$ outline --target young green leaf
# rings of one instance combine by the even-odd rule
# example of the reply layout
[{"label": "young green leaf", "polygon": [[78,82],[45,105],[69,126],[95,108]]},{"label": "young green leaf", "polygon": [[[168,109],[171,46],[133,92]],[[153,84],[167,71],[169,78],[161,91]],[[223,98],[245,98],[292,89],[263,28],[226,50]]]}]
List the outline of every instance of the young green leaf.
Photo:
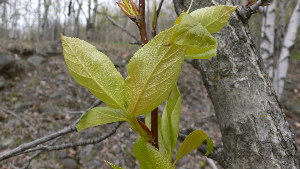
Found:
[{"label": "young green leaf", "polygon": [[104,161],[110,165],[113,169],[124,169],[122,168],[117,166],[105,160]]},{"label": "young green leaf", "polygon": [[201,130],[195,130],[187,136],[185,140],[183,142],[177,153],[176,158],[174,162],[174,164],[180,159],[187,154],[194,150],[201,145],[202,145],[203,141],[206,141],[207,143],[207,151],[205,155],[209,155],[212,151],[213,147],[213,143],[211,139],[206,135],[206,133]]},{"label": "young green leaf", "polygon": [[179,45],[185,45],[187,48],[185,55],[186,58],[199,59],[208,59],[216,55],[217,43],[217,39],[212,36],[197,20],[190,15],[186,13],[183,12],[178,18],[175,22],[175,25],[179,25],[176,31],[173,35],[172,40],[173,43]]},{"label": "young green leaf", "polygon": [[162,115],[162,120],[161,124],[162,128],[162,139],[164,143],[166,150],[170,160],[171,160],[173,151],[177,144],[178,135],[179,129],[179,124],[181,108],[181,97],[180,93],[176,84],[175,85],[171,94],[168,99],[166,103],[166,105]]},{"label": "young green leaf", "polygon": [[[158,116],[158,137],[159,151],[165,154],[167,154],[167,150],[166,147],[170,146],[168,145],[164,145],[167,144],[163,141],[162,126],[162,120],[160,116]],[[145,123],[149,129],[150,127],[151,129],[151,113],[147,113],[146,115],[145,113]]]},{"label": "young green leaf", "polygon": [[181,70],[184,60],[184,54],[186,50],[185,46],[181,46],[174,44],[170,44],[170,39],[174,33],[176,26],[162,32],[149,42],[145,46],[135,53],[135,54],[131,59],[128,66],[128,76],[125,81],[125,94],[128,101],[128,107],[129,111],[135,115],[141,115],[147,113],[151,111],[162,103],[168,96],[173,85],[177,80]]},{"label": "young green leaf", "polygon": [[124,107],[125,103],[124,90],[124,80],[120,73],[116,69],[110,59],[104,54],[98,51],[95,47],[88,43],[84,41],[79,39],[62,36],[63,54],[64,52],[65,61],[72,76],[79,84],[85,87],[98,98],[109,106],[113,108],[119,108]]},{"label": "young green leaf", "polygon": [[149,112],[150,113],[146,113],[144,116],[146,126],[150,129],[151,127],[151,113]]},{"label": "young green leaf", "polygon": [[139,162],[140,166],[141,169],[175,169],[168,158],[168,156],[163,153],[159,151],[154,147],[148,143],[147,142],[144,138],[140,137],[138,137],[134,145],[134,146],[133,150],[136,157]]},{"label": "young green leaf", "polygon": [[218,5],[220,6],[215,6],[198,9],[190,13],[191,16],[197,19],[197,21],[201,23],[203,27],[207,29],[210,34],[215,33],[219,31],[227,24],[228,20],[230,17],[231,13],[235,11],[237,7],[238,6],[232,6],[222,5]]},{"label": "young green leaf", "polygon": [[121,121],[127,121],[127,119],[123,111],[119,109],[115,109],[106,107],[95,107],[84,114],[83,116],[77,124],[76,127],[78,131],[80,131],[87,128],[101,125],[114,122]]}]

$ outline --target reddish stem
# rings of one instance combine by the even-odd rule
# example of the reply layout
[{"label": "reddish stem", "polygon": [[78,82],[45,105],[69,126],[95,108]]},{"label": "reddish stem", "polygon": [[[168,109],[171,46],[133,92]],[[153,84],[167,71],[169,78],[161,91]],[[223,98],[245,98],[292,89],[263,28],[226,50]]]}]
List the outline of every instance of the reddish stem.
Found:
[{"label": "reddish stem", "polygon": [[[147,42],[148,44],[148,39],[147,35],[145,19],[145,0],[139,0],[139,12],[140,12],[135,22],[138,27],[139,28],[142,45],[145,45]],[[158,108],[155,108],[151,113],[151,129],[152,139],[151,144],[158,149],[159,148],[158,143]]]},{"label": "reddish stem", "polygon": [[139,10],[140,14],[138,15],[136,20],[135,22],[138,27],[140,34],[142,45],[146,45],[144,44],[148,43],[147,33],[146,29],[145,16],[145,0],[140,0],[139,3]]},{"label": "reddish stem", "polygon": [[155,108],[151,113],[151,125],[152,141],[152,145],[158,149],[159,149],[158,140],[158,108]]}]

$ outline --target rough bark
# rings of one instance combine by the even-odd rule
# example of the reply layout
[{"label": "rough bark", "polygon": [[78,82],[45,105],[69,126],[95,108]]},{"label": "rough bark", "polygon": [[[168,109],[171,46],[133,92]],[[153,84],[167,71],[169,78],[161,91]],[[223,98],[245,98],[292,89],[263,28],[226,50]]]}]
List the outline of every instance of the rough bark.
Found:
[{"label": "rough bark", "polygon": [[278,67],[275,73],[274,78],[273,84],[277,94],[278,94],[280,97],[283,91],[285,80],[287,74],[288,68],[288,64],[290,55],[290,51],[291,47],[295,44],[295,42],[297,35],[298,30],[300,23],[300,0],[298,0],[296,5],[289,22],[287,30],[285,36],[282,46],[278,63]]},{"label": "rough bark", "polygon": [[277,3],[277,0],[273,0],[272,4],[269,6],[264,7],[264,10],[262,18],[261,36],[261,40],[260,49],[261,57],[263,58],[266,69],[270,77],[273,77],[273,68],[275,56],[274,55],[274,50],[275,30],[275,23],[276,15],[275,11]]},{"label": "rough bark", "polygon": [[[294,169],[298,168],[298,159],[296,153],[296,148],[291,130],[268,78],[266,78],[261,57],[253,42],[248,28],[247,21],[242,21],[236,11],[232,16],[227,26],[215,35],[219,40],[218,55],[209,60],[193,60],[194,67],[200,71],[203,77],[204,82],[214,106],[222,134],[223,150],[219,154],[223,159],[218,161],[225,169]],[[195,0],[193,9],[215,5],[224,0]],[[177,14],[188,8],[190,1],[178,0],[173,0]],[[227,4],[232,5],[232,3],[227,1]]]}]

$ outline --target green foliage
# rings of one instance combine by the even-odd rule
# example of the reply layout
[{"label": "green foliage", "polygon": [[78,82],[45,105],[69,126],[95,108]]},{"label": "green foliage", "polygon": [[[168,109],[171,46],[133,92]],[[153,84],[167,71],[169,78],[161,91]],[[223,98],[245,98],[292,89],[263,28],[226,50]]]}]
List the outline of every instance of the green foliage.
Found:
[{"label": "green foliage", "polygon": [[[207,148],[207,155],[212,152],[213,144],[212,140],[201,130],[197,130],[191,133],[183,142],[177,154],[175,161],[172,166],[171,160],[174,149],[176,147],[179,130],[179,123],[181,107],[181,96],[176,84],[185,58],[202,59],[208,59],[216,55],[217,47],[217,39],[210,34],[215,33],[225,26],[231,13],[237,8],[223,5],[196,10],[190,14],[182,13],[175,22],[174,26],[162,32],[136,52],[130,61],[127,68],[128,76],[124,79],[107,56],[88,43],[79,39],[62,36],[62,41],[65,60],[71,75],[79,84],[85,87],[98,98],[110,107],[97,107],[89,111],[81,118],[76,127],[78,131],[92,127],[118,121],[127,121],[133,130],[140,135],[134,145],[134,153],[139,162],[142,169],[174,169],[175,164],[178,160],[198,147],[206,140]],[[159,142],[159,150],[153,147],[149,142],[153,141],[153,137],[149,131],[150,125],[150,111],[162,104],[167,99],[162,116],[158,118]],[[129,14],[137,12],[132,0],[123,0],[123,3],[118,3],[121,9]],[[137,120],[136,116],[145,115],[145,121],[146,125]],[[115,169],[120,169],[120,167],[108,162]]]},{"label": "green foliage", "polygon": [[173,43],[179,45],[183,46],[187,46],[187,50],[185,54],[186,59],[187,58],[198,59],[208,59],[216,55],[217,47],[217,39],[214,38],[197,20],[190,15],[186,13],[182,13],[175,22],[175,26],[177,25],[178,27],[172,38]]},{"label": "green foliage", "polygon": [[85,87],[99,99],[101,100],[109,106],[113,108],[120,108],[124,107],[125,103],[124,90],[124,80],[120,73],[116,69],[110,59],[104,54],[98,51],[95,47],[88,43],[84,41],[79,39],[62,36],[63,53],[65,58],[65,61],[68,67],[70,73],[75,80],[81,85]]},{"label": "green foliage", "polygon": [[206,135],[206,133],[201,130],[195,130],[186,137],[178,151],[174,164],[181,158],[187,154],[194,150],[198,147],[202,145],[203,141],[206,141],[207,143],[207,151],[205,155],[209,155],[212,152],[213,148],[213,143],[211,139]]},{"label": "green foliage", "polygon": [[133,151],[136,157],[139,162],[140,166],[141,169],[174,169],[174,168],[167,155],[159,151],[154,147],[148,143],[147,142],[144,138],[140,137],[136,140],[136,141],[134,145]]},{"label": "green foliage", "polygon": [[77,124],[76,127],[78,131],[80,131],[86,128],[92,127],[105,124],[114,122],[119,121],[127,121],[127,120],[126,116],[123,111],[119,109],[115,109],[106,107],[97,107],[90,110],[86,113],[83,116]]},{"label": "green foliage", "polygon": [[212,34],[217,32],[221,30],[227,23],[229,19],[231,14],[237,9],[237,6],[232,6],[222,5],[218,5],[220,6],[215,6],[203,8],[196,10],[190,13],[190,15],[196,19],[203,27],[207,29],[208,32]]},{"label": "green foliage", "polygon": [[169,98],[166,103],[165,109],[164,109],[161,122],[161,128],[163,144],[167,154],[168,154],[170,160],[172,156],[173,151],[177,144],[179,129],[179,124],[181,108],[181,96],[179,91],[177,85],[175,85]]},{"label": "green foliage", "polygon": [[295,60],[300,60],[300,52],[294,52],[290,55],[293,56],[291,58]]},{"label": "green foliage", "polygon": [[128,101],[128,110],[135,115],[140,115],[145,114],[149,112],[164,102],[164,101],[168,96],[174,83],[176,82],[180,73],[181,69],[184,59],[185,48],[177,45],[169,45],[167,46],[163,44],[169,44],[170,40],[176,29],[173,26],[173,28],[166,30],[162,32],[149,42],[142,48],[136,52],[136,53],[131,59],[128,65],[128,76],[125,81],[125,94]]}]

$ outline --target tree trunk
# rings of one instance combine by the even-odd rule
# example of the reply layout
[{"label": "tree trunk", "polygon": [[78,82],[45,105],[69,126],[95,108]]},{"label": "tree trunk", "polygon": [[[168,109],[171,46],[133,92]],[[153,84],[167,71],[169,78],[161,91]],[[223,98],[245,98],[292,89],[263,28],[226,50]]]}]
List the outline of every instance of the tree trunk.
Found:
[{"label": "tree trunk", "polygon": [[295,44],[295,42],[297,35],[298,30],[300,23],[300,0],[298,0],[295,8],[290,19],[287,30],[285,36],[282,46],[278,63],[278,67],[275,73],[274,78],[274,82],[273,80],[274,87],[278,95],[281,96],[282,93],[284,88],[285,79],[287,74],[288,68],[288,64],[290,55],[290,51],[291,47]]},{"label": "tree trunk", "polygon": [[276,15],[275,11],[277,3],[277,1],[275,0],[273,0],[272,4],[269,6],[264,7],[264,10],[262,18],[261,36],[261,40],[260,49],[261,57],[263,58],[264,62],[267,72],[270,77],[273,77],[273,69],[275,56],[274,55],[274,50],[275,30],[275,23]]},{"label": "tree trunk", "polygon": [[48,34],[48,13],[51,2],[51,0],[44,0],[44,10],[43,19],[41,27],[42,27],[42,32],[41,37],[40,39],[44,40],[48,37],[46,37]]},{"label": "tree trunk", "polygon": [[2,16],[1,15],[2,19],[2,23],[5,31],[4,35],[7,36],[4,38],[6,38],[10,37],[8,35],[8,24],[7,13],[7,9],[6,2],[4,1],[0,1],[3,3],[3,7]]},{"label": "tree trunk", "polygon": [[80,29],[79,18],[82,6],[82,1],[77,0],[78,6],[78,7],[75,18],[74,25],[74,30],[73,34],[75,37],[79,37]]},{"label": "tree trunk", "polygon": [[92,10],[92,4],[91,0],[89,0],[88,3],[88,15],[87,19],[86,32],[87,39],[89,40],[93,37],[93,33],[96,20],[97,10],[98,5],[97,0],[94,0],[94,7]]},{"label": "tree trunk", "polygon": [[[298,162],[294,140],[290,127],[282,111],[275,93],[270,83],[269,79],[265,76],[264,68],[261,57],[252,40],[246,21],[242,21],[236,12],[232,16],[227,26],[215,35],[219,40],[218,55],[209,60],[193,60],[194,67],[200,71],[203,77],[204,82],[214,106],[222,134],[223,150],[217,155],[221,156],[218,161],[225,169],[296,169],[298,166]],[[215,5],[225,1],[219,0],[194,0],[193,9]],[[177,14],[188,8],[190,1],[178,0],[173,0]],[[232,1],[226,3],[233,6]]]},{"label": "tree trunk", "polygon": [[42,38],[41,33],[41,0],[38,0],[37,16],[38,20],[37,23],[38,21],[37,34],[37,41],[41,40],[41,36]]}]

